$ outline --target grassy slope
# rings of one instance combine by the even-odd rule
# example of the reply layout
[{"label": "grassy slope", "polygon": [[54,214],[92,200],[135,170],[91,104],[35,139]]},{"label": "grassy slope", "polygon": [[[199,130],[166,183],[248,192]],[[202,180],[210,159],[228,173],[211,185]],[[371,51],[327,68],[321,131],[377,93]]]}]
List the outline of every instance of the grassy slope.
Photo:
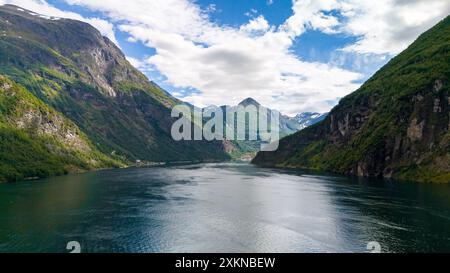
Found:
[{"label": "grassy slope", "polygon": [[62,115],[38,99],[24,88],[0,75],[0,181],[13,181],[31,177],[44,177],[63,174],[74,171],[88,170],[98,168],[117,167],[123,165],[119,161],[106,156],[95,149],[84,134],[82,134],[76,126]]}]

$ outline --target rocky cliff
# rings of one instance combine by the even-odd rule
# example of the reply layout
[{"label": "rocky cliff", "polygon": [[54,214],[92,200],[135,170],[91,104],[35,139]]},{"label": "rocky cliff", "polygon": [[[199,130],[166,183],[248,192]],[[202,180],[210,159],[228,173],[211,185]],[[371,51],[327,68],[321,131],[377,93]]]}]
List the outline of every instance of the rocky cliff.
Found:
[{"label": "rocky cliff", "polygon": [[100,153],[75,124],[37,98],[21,86],[0,75],[0,181],[9,181],[22,179],[43,177],[84,170],[125,166],[119,158],[110,157]]},{"label": "rocky cliff", "polygon": [[258,165],[303,168],[332,171],[337,173],[370,177],[379,177],[428,182],[450,182],[450,84],[450,16],[422,35],[406,50],[393,59],[370,79],[357,91],[342,99],[324,121],[282,140],[278,152],[259,153],[253,162]]}]

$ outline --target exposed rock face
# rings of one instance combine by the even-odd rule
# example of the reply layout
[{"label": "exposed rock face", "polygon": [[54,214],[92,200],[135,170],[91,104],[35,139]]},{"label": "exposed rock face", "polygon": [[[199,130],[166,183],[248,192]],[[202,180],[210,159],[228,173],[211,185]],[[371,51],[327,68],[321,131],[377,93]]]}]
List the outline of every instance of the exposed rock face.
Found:
[{"label": "exposed rock face", "polygon": [[238,147],[230,141],[225,140],[223,141],[224,145],[224,151],[229,154],[231,154],[239,151]]},{"label": "exposed rock face", "polygon": [[44,105],[25,90],[18,86],[13,87],[13,83],[6,78],[0,75],[0,98],[5,98],[2,101],[3,110],[1,113],[2,120],[8,124],[12,125],[16,128],[41,136],[50,136],[65,145],[67,148],[79,151],[90,152],[92,151],[91,145],[82,138],[81,133],[77,127],[59,113]]},{"label": "exposed rock face", "polygon": [[258,165],[311,168],[367,177],[384,177],[429,182],[450,182],[450,152],[449,148],[450,136],[449,130],[450,114],[449,99],[450,61],[450,16],[424,34],[405,51],[392,60],[369,80],[357,91],[341,100],[338,106],[334,108],[326,119],[317,125],[306,129],[281,141],[279,150],[275,152],[259,153],[253,162]]},{"label": "exposed rock face", "polygon": [[419,123],[415,117],[411,122],[411,123],[407,130],[407,134],[408,138],[412,141],[417,141],[422,139],[424,126],[425,126],[425,120],[424,120]]},{"label": "exposed rock face", "polygon": [[79,129],[76,125],[59,113],[39,100],[27,90],[1,75],[0,78],[0,182],[18,180],[30,177],[45,177],[51,175],[63,174],[70,171],[88,170],[98,168],[125,166],[119,162],[99,152],[95,147]]},{"label": "exposed rock face", "polygon": [[433,89],[435,93],[436,91],[436,93],[442,90],[442,89],[444,85],[442,81],[443,80],[438,79],[434,82],[434,86]]},{"label": "exposed rock face", "polygon": [[37,110],[31,109],[25,112],[24,112],[22,116],[13,121],[16,127],[28,131],[32,131],[37,134],[43,136],[51,136],[57,139],[67,147],[76,150],[90,152],[92,148],[81,138],[80,133],[75,126],[66,126],[67,120],[60,115],[49,112],[44,112]]}]

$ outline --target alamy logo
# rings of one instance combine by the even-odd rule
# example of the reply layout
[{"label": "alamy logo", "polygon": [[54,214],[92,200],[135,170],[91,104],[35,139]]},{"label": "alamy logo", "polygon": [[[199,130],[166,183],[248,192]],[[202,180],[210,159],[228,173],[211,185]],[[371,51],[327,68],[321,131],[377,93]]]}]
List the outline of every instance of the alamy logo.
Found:
[{"label": "alamy logo", "polygon": [[81,253],[81,244],[77,241],[71,241],[67,243],[66,249],[71,252],[68,253]]},{"label": "alamy logo", "polygon": [[178,119],[173,123],[171,133],[173,139],[177,141],[186,140],[205,140],[209,141],[218,140],[241,141],[257,141],[260,145],[260,151],[274,151],[278,149],[280,134],[280,113],[260,106],[251,105],[245,106],[240,105],[235,107],[212,107],[204,109],[197,109],[187,105],[182,104],[173,107],[171,116]]}]

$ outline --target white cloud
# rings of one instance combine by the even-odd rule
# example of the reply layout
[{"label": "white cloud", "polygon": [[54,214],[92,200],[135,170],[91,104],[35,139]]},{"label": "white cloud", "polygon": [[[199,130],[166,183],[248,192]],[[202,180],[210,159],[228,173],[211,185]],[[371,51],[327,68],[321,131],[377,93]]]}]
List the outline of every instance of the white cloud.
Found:
[{"label": "white cloud", "polygon": [[345,48],[345,50],[365,54],[396,54],[402,51],[422,33],[450,14],[450,0],[444,0],[324,0],[318,1],[308,0],[294,1],[294,15],[286,22],[285,27],[295,35],[302,32],[307,27],[329,33],[338,32],[345,33],[361,38],[355,43]]},{"label": "white cloud", "polygon": [[327,33],[346,33],[350,35],[360,37],[356,43],[348,46],[344,50],[364,54],[386,54],[395,55],[402,51],[422,33],[450,14],[450,0],[444,0],[323,0],[319,1],[307,0],[296,0],[293,5],[294,15],[288,19],[284,26],[288,30],[294,35],[299,35],[307,27]]},{"label": "white cloud", "polygon": [[322,1],[305,0],[303,1],[299,0],[293,2],[293,10],[294,14],[286,21],[282,28],[289,33],[292,37],[296,37],[300,35],[304,32],[307,27],[329,33],[335,32],[333,29],[337,27],[339,23],[336,17],[326,14],[325,11],[330,11],[336,9],[338,6],[338,0],[320,0]]},{"label": "white cloud", "polygon": [[450,1],[446,0],[381,0],[375,1],[346,0],[340,2],[340,11],[349,20],[341,26],[343,31],[362,38],[357,43],[349,46],[346,50],[362,53],[389,54],[396,54],[402,51],[418,37],[422,33],[450,14]]},{"label": "white cloud", "polygon": [[249,23],[241,26],[240,29],[242,31],[250,33],[255,32],[267,32],[270,28],[270,26],[266,19],[261,15],[260,16],[256,18],[249,21]]},{"label": "white cloud", "polygon": [[216,4],[209,4],[206,9],[205,11],[208,13],[213,13],[217,11],[218,11],[217,8]]},{"label": "white cloud", "polygon": [[[209,19],[208,14],[192,2],[185,0],[128,1],[125,6],[121,0],[110,0],[106,6],[102,0],[66,0],[71,4],[81,5],[102,12],[117,23],[120,30],[128,33],[133,41],[138,41],[156,49],[156,54],[144,60],[146,64],[157,68],[167,79],[167,83],[179,88],[194,88],[201,91],[182,98],[198,106],[234,104],[247,97],[252,97],[266,105],[289,114],[295,114],[300,111],[306,110],[327,111],[331,107],[324,101],[335,100],[356,89],[359,85],[354,83],[362,75],[325,64],[304,62],[298,59],[290,50],[295,38],[302,33],[302,29],[297,28],[293,19],[284,26],[278,28],[271,26],[262,15],[255,18],[251,18],[248,23],[237,28],[216,25]],[[322,19],[315,21],[314,26],[326,30],[333,22],[324,15]],[[314,18],[313,14],[308,14],[308,18]],[[152,11],[144,14],[142,10]],[[311,12],[317,12],[315,7]]]},{"label": "white cloud", "polygon": [[0,0],[0,5],[9,4],[16,5],[40,14],[46,16],[51,16],[56,17],[67,18],[82,21],[90,24],[100,31],[102,35],[107,37],[117,45],[119,45],[116,39],[114,31],[113,26],[110,22],[103,20],[99,18],[86,18],[77,13],[65,11],[60,10],[49,4],[44,0]]}]

